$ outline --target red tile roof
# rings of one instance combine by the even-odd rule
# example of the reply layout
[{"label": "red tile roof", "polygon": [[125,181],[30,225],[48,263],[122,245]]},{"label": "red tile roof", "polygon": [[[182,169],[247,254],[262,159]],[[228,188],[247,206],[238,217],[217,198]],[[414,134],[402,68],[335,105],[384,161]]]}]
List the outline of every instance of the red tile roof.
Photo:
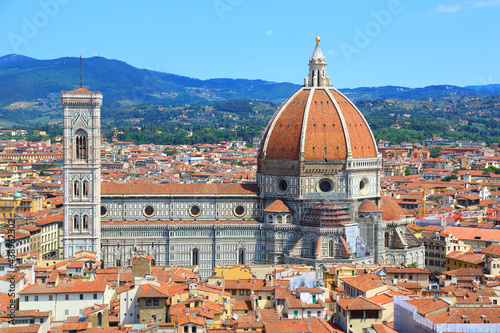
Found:
[{"label": "red tile roof", "polygon": [[217,184],[208,183],[206,184],[144,184],[145,183],[129,184],[106,183],[101,185],[101,194],[105,195],[118,194],[162,194],[166,195],[199,194],[254,194],[254,195],[258,193],[258,188],[256,184],[229,183]]},{"label": "red tile roof", "polygon": [[288,207],[282,200],[278,199],[277,199],[266,208],[263,210],[266,212],[290,212],[290,210]]}]

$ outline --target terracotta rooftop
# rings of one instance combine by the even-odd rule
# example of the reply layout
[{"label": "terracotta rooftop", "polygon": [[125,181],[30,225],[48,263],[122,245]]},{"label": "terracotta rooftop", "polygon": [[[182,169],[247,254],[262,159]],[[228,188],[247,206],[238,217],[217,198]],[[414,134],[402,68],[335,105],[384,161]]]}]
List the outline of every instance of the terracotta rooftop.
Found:
[{"label": "terracotta rooftop", "polygon": [[365,274],[356,277],[342,278],[343,282],[360,291],[365,292],[372,289],[380,287],[386,285],[379,276],[375,274]]},{"label": "terracotta rooftop", "polygon": [[347,310],[383,310],[384,308],[368,299],[364,297],[360,296],[359,297],[351,298],[346,298],[340,299],[337,303],[342,309]]},{"label": "terracotta rooftop", "polygon": [[194,194],[206,195],[207,194],[241,194],[254,195],[258,193],[258,189],[256,184],[229,183],[215,184],[211,183],[195,184],[176,184],[172,183],[166,184],[132,184],[128,183],[124,184],[110,183],[101,184],[101,192],[103,195],[122,194],[144,194],[153,195],[158,194],[171,195]]},{"label": "terracotta rooftop", "polygon": [[278,199],[273,202],[266,208],[265,207],[264,212],[290,212],[290,210],[288,207],[282,200]]},{"label": "terracotta rooftop", "polygon": [[369,199],[365,199],[358,208],[358,212],[377,212],[382,210],[370,200]]}]

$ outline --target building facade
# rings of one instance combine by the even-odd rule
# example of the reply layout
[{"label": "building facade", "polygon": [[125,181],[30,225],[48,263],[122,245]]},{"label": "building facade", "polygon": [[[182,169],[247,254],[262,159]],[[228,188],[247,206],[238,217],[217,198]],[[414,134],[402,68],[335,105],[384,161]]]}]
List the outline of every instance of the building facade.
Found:
[{"label": "building facade", "polygon": [[368,124],[356,106],[331,85],[331,80],[326,75],[326,61],[319,46],[319,37],[309,64],[309,75],[303,86],[285,102],[272,118],[261,141],[258,158],[257,184],[100,184],[99,169],[99,109],[103,96],[81,88],[72,92],[63,92],[61,99],[64,107],[65,177],[64,257],[69,257],[81,250],[96,250],[106,266],[129,265],[137,250],[145,250],[157,265],[199,265],[201,277],[209,276],[216,265],[281,263],[306,264],[318,268],[327,263],[387,263],[414,262],[423,267],[424,249],[407,228],[408,219],[384,220],[380,188],[382,159]]}]

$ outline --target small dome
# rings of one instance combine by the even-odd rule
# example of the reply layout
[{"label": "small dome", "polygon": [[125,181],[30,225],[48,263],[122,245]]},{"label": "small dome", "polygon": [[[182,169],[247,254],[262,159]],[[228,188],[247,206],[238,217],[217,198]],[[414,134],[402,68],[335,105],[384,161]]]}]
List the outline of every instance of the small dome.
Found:
[{"label": "small dome", "polygon": [[404,211],[394,199],[389,197],[383,196],[381,200],[382,216],[383,220],[396,220],[400,219],[401,215],[405,215]]},{"label": "small dome", "polygon": [[20,192],[14,194],[14,199],[22,199],[22,193],[18,193]]},{"label": "small dome", "polygon": [[358,208],[358,212],[378,212],[382,210],[370,200],[369,199],[365,199]]}]

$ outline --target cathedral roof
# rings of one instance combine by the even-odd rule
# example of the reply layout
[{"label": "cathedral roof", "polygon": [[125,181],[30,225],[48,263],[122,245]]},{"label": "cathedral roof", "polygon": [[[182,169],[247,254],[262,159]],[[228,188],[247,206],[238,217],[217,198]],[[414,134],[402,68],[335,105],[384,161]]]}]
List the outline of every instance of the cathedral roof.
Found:
[{"label": "cathedral roof", "polygon": [[370,200],[369,199],[365,199],[358,208],[358,212],[377,212],[382,210]]},{"label": "cathedral roof", "polygon": [[401,215],[405,215],[404,211],[403,210],[395,200],[389,197],[383,196],[381,200],[382,216],[383,220],[392,220],[399,219]]},{"label": "cathedral roof", "polygon": [[290,212],[290,210],[288,207],[282,200],[278,199],[277,199],[266,208],[265,207],[264,212]]},{"label": "cathedral roof", "polygon": [[120,194],[149,194],[153,195],[164,194],[168,195],[171,194],[250,194],[257,194],[258,189],[256,184],[227,183],[221,184],[175,184],[171,183],[167,184],[144,184],[146,183],[128,184],[106,183],[101,185],[101,194],[105,195]]}]

